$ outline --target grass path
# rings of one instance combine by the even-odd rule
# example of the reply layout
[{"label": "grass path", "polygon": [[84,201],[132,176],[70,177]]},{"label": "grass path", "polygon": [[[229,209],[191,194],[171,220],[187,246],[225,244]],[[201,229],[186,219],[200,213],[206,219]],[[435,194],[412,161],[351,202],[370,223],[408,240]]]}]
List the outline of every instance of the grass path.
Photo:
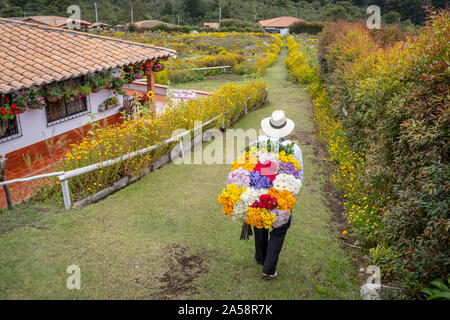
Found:
[{"label": "grass path", "polygon": [[[304,183],[294,210],[294,221],[288,232],[278,266],[279,277],[273,281],[263,281],[260,276],[262,268],[253,261],[253,238],[248,242],[239,241],[240,226],[222,213],[216,198],[223,188],[230,165],[169,165],[145,177],[136,183],[98,203],[69,213],[61,212],[39,222],[38,226],[21,227],[0,235],[0,299],[24,298],[49,299],[163,299],[170,298],[195,299],[357,299],[357,283],[348,253],[340,247],[335,233],[330,228],[331,214],[323,194],[326,183],[326,175],[314,152],[313,125],[311,119],[311,102],[305,90],[287,81],[287,71],[283,63],[288,51],[283,47],[277,63],[269,69],[264,79],[269,83],[271,105],[254,112],[236,124],[236,128],[259,128],[260,121],[276,109],[282,109],[297,124],[292,138],[298,142],[303,151],[305,171]],[[81,268],[81,290],[66,289],[67,267],[74,264]]]}]

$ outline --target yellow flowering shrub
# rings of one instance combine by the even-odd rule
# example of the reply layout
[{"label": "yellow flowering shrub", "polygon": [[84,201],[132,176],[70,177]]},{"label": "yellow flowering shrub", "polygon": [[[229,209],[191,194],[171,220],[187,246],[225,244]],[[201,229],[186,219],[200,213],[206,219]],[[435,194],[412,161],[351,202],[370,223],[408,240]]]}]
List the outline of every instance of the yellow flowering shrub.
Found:
[{"label": "yellow flowering shrub", "polygon": [[[252,77],[258,77],[264,75],[267,67],[271,66],[276,60],[283,44],[281,35],[264,33],[239,33],[225,32],[190,34],[171,34],[163,32],[152,32],[152,33],[120,35],[114,33],[110,35],[133,41],[151,44],[176,50],[177,59],[170,59],[165,63],[165,69],[161,72],[156,73],[155,82],[167,85],[171,83],[176,83],[202,79],[206,76],[215,75],[230,72],[241,75],[248,75]],[[198,70],[194,71],[188,69],[199,68],[216,67],[218,66],[231,66],[227,69]]]},{"label": "yellow flowering shrub", "polygon": [[[65,161],[59,169],[68,171],[89,165],[120,157],[131,152],[158,144],[170,138],[174,130],[181,129],[192,129],[196,121],[205,122],[225,112],[225,121],[229,122],[243,112],[245,101],[250,97],[248,108],[250,108],[265,100],[267,84],[261,80],[242,84],[228,83],[212,94],[206,97],[181,103],[166,109],[164,113],[156,115],[149,112],[136,119],[128,119],[124,123],[100,128],[92,127],[90,134],[77,144],[71,145],[71,149],[66,155]],[[123,161],[119,164],[101,169],[69,180],[73,198],[76,201],[93,194],[104,188],[109,186],[123,177],[141,174],[150,164],[172,149],[176,143],[162,145],[154,151]],[[211,123],[209,127],[220,126],[222,117]]]},{"label": "yellow flowering shrub", "polygon": [[[317,134],[326,141],[330,160],[337,163],[330,179],[339,189],[343,190],[346,200],[344,204],[347,209],[347,223],[363,230],[373,230],[380,227],[380,221],[379,217],[385,208],[374,207],[368,200],[370,191],[365,189],[360,182],[359,176],[361,168],[365,167],[365,156],[360,155],[351,150],[341,123],[335,118],[331,101],[326,92],[320,77],[318,65],[315,59],[317,55],[316,43],[310,39],[295,38],[294,36],[287,36],[287,44],[289,54],[285,62],[292,79],[306,86],[313,100],[314,112],[313,120],[317,125]],[[290,161],[287,157],[280,156],[281,161]]]}]

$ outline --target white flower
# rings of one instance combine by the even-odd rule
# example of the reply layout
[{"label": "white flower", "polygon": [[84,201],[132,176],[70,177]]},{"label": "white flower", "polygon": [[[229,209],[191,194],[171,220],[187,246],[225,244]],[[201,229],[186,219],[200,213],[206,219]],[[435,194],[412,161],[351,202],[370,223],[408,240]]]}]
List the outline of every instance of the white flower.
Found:
[{"label": "white flower", "polygon": [[270,152],[257,152],[256,155],[257,156],[260,163],[264,163],[266,161],[270,161],[275,162],[278,166],[278,155],[274,153]]},{"label": "white flower", "polygon": [[283,190],[287,190],[294,194],[297,194],[300,190],[302,183],[301,185],[301,180],[295,178],[294,176],[286,174],[278,174],[274,180],[273,183],[273,187],[278,190],[282,191]]},{"label": "white flower", "polygon": [[268,193],[267,192],[267,190],[263,189],[246,188],[248,189],[241,195],[241,199],[238,201],[234,207],[233,212],[233,219],[242,223],[243,223],[246,218],[247,218],[248,208],[250,206],[256,201],[259,199],[260,195]]}]

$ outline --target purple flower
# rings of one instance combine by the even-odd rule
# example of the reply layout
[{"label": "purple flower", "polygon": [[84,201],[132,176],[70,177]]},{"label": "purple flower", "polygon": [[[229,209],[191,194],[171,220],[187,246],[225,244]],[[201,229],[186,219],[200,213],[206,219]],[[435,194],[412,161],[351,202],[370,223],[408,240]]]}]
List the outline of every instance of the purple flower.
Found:
[{"label": "purple flower", "polygon": [[241,167],[229,173],[227,181],[227,184],[236,184],[240,189],[244,186],[248,187],[250,184],[250,172]]},{"label": "purple flower", "polygon": [[278,209],[274,209],[269,213],[277,215],[276,216],[276,219],[274,223],[273,221],[272,227],[274,228],[278,228],[287,223],[288,222],[291,215],[290,211],[285,211]]},{"label": "purple flower", "polygon": [[299,179],[299,173],[295,168],[294,164],[290,162],[286,163],[282,162],[279,163],[278,172],[280,174],[282,173],[294,176],[297,179]]},{"label": "purple flower", "polygon": [[268,189],[272,187],[272,185],[267,177],[260,175],[257,171],[253,171],[251,172],[250,173],[250,186],[254,188],[255,189]]}]

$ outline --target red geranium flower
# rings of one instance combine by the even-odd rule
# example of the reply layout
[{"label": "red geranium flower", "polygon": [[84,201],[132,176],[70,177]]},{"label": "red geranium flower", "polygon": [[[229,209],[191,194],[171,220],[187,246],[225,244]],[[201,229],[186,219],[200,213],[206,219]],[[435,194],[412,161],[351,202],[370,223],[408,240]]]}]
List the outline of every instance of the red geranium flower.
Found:
[{"label": "red geranium flower", "polygon": [[19,110],[16,110],[15,113],[16,115],[19,114]]},{"label": "red geranium flower", "polygon": [[256,208],[264,208],[268,210],[271,210],[278,206],[278,203],[276,198],[271,196],[267,194],[264,194],[260,196],[259,200],[254,203],[253,203],[251,207]]},{"label": "red geranium flower", "polygon": [[263,163],[257,163],[253,171],[257,171],[260,175],[267,177],[270,181],[272,184],[277,174],[277,167],[276,163],[268,160]]},{"label": "red geranium flower", "polygon": [[6,96],[2,99],[5,101],[9,101],[9,97],[7,96]]},{"label": "red geranium flower", "polygon": [[18,107],[14,104],[12,104],[11,107],[12,109],[16,109]]},{"label": "red geranium flower", "polygon": [[1,111],[2,115],[6,115],[7,112],[4,110]]}]

